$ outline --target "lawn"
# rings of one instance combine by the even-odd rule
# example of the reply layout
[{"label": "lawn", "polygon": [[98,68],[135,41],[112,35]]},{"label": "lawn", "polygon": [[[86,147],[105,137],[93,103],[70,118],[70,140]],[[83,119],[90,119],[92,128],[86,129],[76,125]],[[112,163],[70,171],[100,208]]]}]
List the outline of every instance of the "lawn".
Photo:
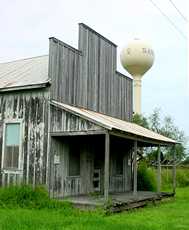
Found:
[{"label": "lawn", "polygon": [[177,191],[176,199],[174,200],[162,203],[155,206],[149,206],[145,208],[129,212],[126,212],[105,216],[102,211],[90,212],[81,212],[70,208],[60,209],[40,209],[26,209],[18,208],[16,209],[0,208],[0,229],[11,230],[20,229],[18,230],[27,229],[42,229],[46,230],[51,229],[55,230],[62,229],[73,229],[77,230],[84,229],[100,230],[106,229],[110,230],[114,229],[123,230],[121,229],[136,230],[155,230],[160,229],[165,230],[170,230],[181,229],[179,230],[189,229],[189,187],[184,188],[179,188]]}]

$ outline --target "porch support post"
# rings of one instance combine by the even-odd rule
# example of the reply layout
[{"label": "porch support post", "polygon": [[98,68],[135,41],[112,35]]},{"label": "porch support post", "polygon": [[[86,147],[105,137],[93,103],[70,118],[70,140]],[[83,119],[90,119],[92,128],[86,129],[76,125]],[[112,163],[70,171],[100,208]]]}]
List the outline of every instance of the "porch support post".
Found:
[{"label": "porch support post", "polygon": [[104,173],[104,197],[105,201],[108,201],[109,195],[109,166],[110,150],[110,137],[109,133],[106,133],[105,136],[105,161],[104,170],[105,168]]},{"label": "porch support post", "polygon": [[161,191],[161,157],[160,144],[158,147],[158,154],[157,159],[158,157],[157,168],[157,192],[160,193]]},{"label": "porch support post", "polygon": [[173,152],[173,192],[175,195],[176,191],[176,145],[172,148]]},{"label": "porch support post", "polygon": [[133,177],[134,181],[133,182],[133,195],[136,196],[137,194],[137,142],[135,139],[134,144],[134,148],[133,163],[133,175],[134,173]]}]

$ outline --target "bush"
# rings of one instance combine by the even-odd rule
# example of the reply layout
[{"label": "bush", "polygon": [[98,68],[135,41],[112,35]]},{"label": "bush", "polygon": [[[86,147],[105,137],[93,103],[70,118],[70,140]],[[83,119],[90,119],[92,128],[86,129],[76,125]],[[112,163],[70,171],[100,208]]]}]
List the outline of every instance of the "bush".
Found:
[{"label": "bush", "polygon": [[152,168],[148,168],[146,162],[143,161],[139,163],[137,175],[137,189],[143,191],[156,191],[157,187],[156,184],[156,179],[155,174]]},{"label": "bush", "polygon": [[47,190],[42,186],[36,186],[34,189],[32,186],[28,185],[23,185],[21,186],[15,186],[5,187],[0,189],[0,207],[14,208],[17,207],[35,209],[47,208],[50,209],[62,209],[71,210],[72,208],[70,203],[64,201],[64,202],[56,200],[54,200],[49,198]]}]

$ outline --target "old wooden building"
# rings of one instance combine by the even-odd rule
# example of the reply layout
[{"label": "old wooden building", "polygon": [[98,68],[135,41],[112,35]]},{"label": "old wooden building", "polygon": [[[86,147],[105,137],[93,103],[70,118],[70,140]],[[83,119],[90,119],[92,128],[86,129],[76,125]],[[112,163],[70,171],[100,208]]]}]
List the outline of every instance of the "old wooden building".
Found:
[{"label": "old wooden building", "polygon": [[0,184],[4,186],[10,184],[24,183],[33,184],[46,184],[51,195],[55,197],[62,197],[75,195],[88,194],[92,192],[98,192],[104,194],[107,200],[109,193],[132,191],[137,192],[137,173],[136,168],[137,146],[157,146],[175,144],[175,141],[131,123],[133,111],[132,106],[132,79],[120,73],[116,69],[117,48],[115,44],[84,24],[79,24],[79,39],[78,50],[55,38],[50,38],[49,55],[37,57],[0,64],[0,161],[1,165]]}]

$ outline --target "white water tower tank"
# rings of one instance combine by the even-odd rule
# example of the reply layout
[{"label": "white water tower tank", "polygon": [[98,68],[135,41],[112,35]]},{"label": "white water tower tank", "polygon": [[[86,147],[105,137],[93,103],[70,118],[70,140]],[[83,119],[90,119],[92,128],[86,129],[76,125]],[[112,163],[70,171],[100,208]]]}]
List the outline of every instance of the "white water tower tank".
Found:
[{"label": "white water tower tank", "polygon": [[120,57],[122,65],[132,76],[134,81],[134,112],[140,114],[141,112],[141,80],[143,75],[150,69],[153,64],[154,60],[154,53],[150,45],[146,42],[139,39],[133,39],[122,51]]}]

